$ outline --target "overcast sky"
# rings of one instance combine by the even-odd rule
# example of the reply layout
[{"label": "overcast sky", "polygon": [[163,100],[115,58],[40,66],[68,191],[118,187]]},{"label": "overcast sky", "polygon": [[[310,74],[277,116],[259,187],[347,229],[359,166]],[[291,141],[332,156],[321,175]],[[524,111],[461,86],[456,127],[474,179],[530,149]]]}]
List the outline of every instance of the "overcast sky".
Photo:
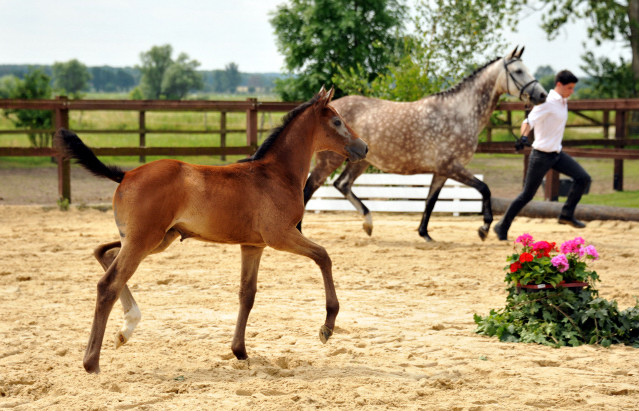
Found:
[{"label": "overcast sky", "polygon": [[[88,66],[108,65],[117,67],[132,66],[140,63],[139,54],[155,45],[171,44],[176,58],[181,51],[199,61],[203,70],[222,69],[230,62],[237,63],[241,72],[283,72],[283,59],[277,49],[269,13],[285,0],[91,0],[0,0],[0,64],[49,64],[76,59]],[[563,31],[555,41],[549,43],[539,27],[539,15],[533,15],[522,22],[518,32],[508,36],[507,42],[510,46],[525,45],[526,49],[523,60],[533,73],[539,65],[549,65],[556,70],[567,68],[572,70],[578,75],[582,75],[580,55],[584,53],[582,42],[586,37],[585,27],[573,25]],[[608,43],[605,48],[596,49],[597,54],[617,58],[620,54],[630,61],[629,50]]]}]

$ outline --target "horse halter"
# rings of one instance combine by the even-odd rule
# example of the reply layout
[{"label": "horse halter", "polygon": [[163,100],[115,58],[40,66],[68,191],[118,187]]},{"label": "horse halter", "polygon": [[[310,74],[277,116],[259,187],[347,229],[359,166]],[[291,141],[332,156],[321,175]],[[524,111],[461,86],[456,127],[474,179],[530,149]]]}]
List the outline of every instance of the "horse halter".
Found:
[{"label": "horse halter", "polygon": [[526,88],[538,82],[536,79],[534,79],[523,85],[515,78],[508,68],[508,64],[509,65],[514,62],[519,60],[518,58],[514,58],[507,62],[504,57],[504,69],[508,75],[506,78],[506,89],[509,90],[509,82],[508,78],[510,77],[515,85],[520,91],[519,97],[520,101]]}]

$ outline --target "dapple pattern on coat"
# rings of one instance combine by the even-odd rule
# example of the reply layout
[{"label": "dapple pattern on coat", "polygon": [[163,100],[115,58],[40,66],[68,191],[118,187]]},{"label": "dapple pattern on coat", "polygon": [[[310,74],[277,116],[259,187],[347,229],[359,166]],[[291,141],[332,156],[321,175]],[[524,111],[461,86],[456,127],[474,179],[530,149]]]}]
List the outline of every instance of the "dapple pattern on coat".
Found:
[{"label": "dapple pattern on coat", "polygon": [[[449,90],[435,94],[414,102],[398,102],[360,96],[347,96],[334,101],[333,105],[350,125],[369,144],[369,152],[365,161],[357,163],[348,163],[334,184],[365,218],[364,229],[371,236],[373,226],[370,212],[351,190],[353,182],[371,164],[385,172],[404,174],[433,173],[433,178],[419,230],[419,234],[427,241],[432,240],[427,230],[428,220],[443,185],[450,178],[475,188],[482,194],[482,205],[484,221],[478,232],[482,240],[486,238],[493,218],[490,202],[490,190],[485,183],[477,179],[465,167],[472,159],[478,143],[478,135],[488,123],[501,95],[508,93],[537,104],[545,101],[546,92],[529,73],[521,60],[522,48],[519,52],[516,48],[505,57],[492,60]],[[305,186],[305,204],[333,171],[343,163],[344,157],[331,152],[321,152],[316,155],[316,164]]]}]

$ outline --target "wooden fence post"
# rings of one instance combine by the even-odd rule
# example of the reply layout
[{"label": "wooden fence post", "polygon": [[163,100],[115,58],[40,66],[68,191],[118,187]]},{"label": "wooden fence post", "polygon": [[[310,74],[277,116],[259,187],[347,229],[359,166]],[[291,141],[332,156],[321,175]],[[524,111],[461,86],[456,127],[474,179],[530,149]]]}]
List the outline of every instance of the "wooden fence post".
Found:
[{"label": "wooden fence post", "polygon": [[[225,148],[226,146],[226,139],[227,135],[226,131],[227,125],[227,113],[225,110],[221,110],[223,111],[220,111],[220,144],[221,148]],[[221,154],[220,158],[222,161],[226,161],[226,156],[225,154]]]},{"label": "wooden fence post", "polygon": [[[617,109],[615,117],[615,139],[626,139],[626,111],[618,110]],[[613,190],[618,191],[623,191],[623,160],[614,159],[613,184]],[[623,149],[623,146],[618,147]]]},{"label": "wooden fence post", "polygon": [[[59,199],[62,200],[66,199],[71,202],[70,164],[70,160],[62,158],[62,156],[58,156],[57,162],[58,168],[58,187]],[[69,129],[69,119],[68,98],[65,96],[57,96],[58,104],[55,110],[54,124],[57,131],[60,128]]]},{"label": "wooden fence post", "polygon": [[258,121],[257,102],[257,98],[247,98],[247,102],[251,103],[251,106],[247,110],[246,115],[247,127],[246,125],[247,133],[247,145],[253,147],[253,149],[257,149],[258,143],[257,137],[258,131]]},{"label": "wooden fence post", "polygon": [[[139,113],[139,147],[143,149],[146,145],[146,136],[145,115],[145,111],[141,110]],[[142,153],[139,157],[139,162],[141,163],[145,163],[146,159],[145,155]]]}]

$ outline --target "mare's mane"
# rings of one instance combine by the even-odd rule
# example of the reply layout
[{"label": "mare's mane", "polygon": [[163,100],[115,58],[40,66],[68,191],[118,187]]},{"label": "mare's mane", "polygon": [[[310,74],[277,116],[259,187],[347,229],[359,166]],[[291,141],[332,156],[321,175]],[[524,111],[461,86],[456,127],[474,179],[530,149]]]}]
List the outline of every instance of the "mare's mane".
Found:
[{"label": "mare's mane", "polygon": [[493,63],[502,57],[497,57],[478,68],[460,82],[448,89],[441,91],[432,95],[435,96],[445,97],[458,92],[467,84],[473,81],[478,75],[482,71]]},{"label": "mare's mane", "polygon": [[251,156],[240,160],[237,162],[246,162],[258,160],[264,157],[277,138],[283,131],[294,119],[308,108],[317,102],[320,96],[318,93],[310,100],[301,104],[286,114],[283,118],[281,125],[273,129],[271,133],[258,148],[256,152]]}]

